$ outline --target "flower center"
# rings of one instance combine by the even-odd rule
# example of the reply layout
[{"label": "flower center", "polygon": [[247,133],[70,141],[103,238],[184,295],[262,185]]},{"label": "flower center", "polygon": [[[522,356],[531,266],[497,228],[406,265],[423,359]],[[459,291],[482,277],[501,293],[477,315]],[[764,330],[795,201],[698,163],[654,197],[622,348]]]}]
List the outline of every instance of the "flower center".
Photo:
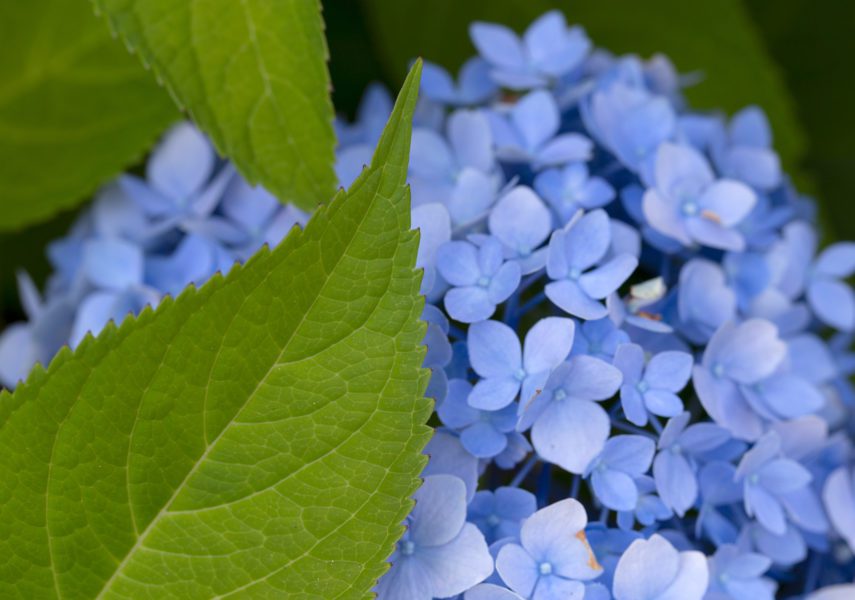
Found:
[{"label": "flower center", "polygon": [[699,208],[696,202],[692,199],[687,199],[682,204],[682,211],[684,215],[689,216],[693,216],[699,213]]},{"label": "flower center", "polygon": [[559,389],[554,392],[553,397],[556,401],[560,401],[566,398],[567,396],[566,392],[562,389]]},{"label": "flower center", "polygon": [[721,378],[724,374],[725,371],[724,366],[720,363],[715,363],[712,368],[712,372],[715,377]]},{"label": "flower center", "polygon": [[486,276],[481,276],[477,281],[478,286],[486,288],[490,283],[490,278]]},{"label": "flower center", "polygon": [[404,540],[406,541],[401,542],[400,548],[402,555],[406,556],[410,556],[414,553],[415,547],[415,543],[409,540]]},{"label": "flower center", "polygon": [[496,514],[491,514],[487,517],[486,521],[489,526],[493,527],[498,526],[501,520]]},{"label": "flower center", "polygon": [[540,574],[545,576],[551,574],[553,569],[551,563],[547,562],[543,562],[539,564],[539,570]]},{"label": "flower center", "polygon": [[643,394],[647,391],[649,390],[649,385],[646,381],[642,380],[636,384],[636,388],[639,393]]},{"label": "flower center", "polygon": [[518,368],[514,373],[514,377],[519,381],[520,381],[524,380],[526,376],[526,371],[522,368]]},{"label": "flower center", "polygon": [[571,267],[569,271],[567,277],[571,280],[576,280],[582,275],[581,270],[575,267]]}]

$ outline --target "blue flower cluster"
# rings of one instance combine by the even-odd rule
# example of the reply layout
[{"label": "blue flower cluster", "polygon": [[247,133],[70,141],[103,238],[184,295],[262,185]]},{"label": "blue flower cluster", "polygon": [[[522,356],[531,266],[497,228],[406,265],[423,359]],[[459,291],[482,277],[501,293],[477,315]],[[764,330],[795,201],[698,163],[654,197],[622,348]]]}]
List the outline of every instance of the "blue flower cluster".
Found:
[{"label": "blue flower cluster", "polygon": [[[417,265],[423,269],[429,394],[436,400],[436,432],[426,451],[431,456],[406,529],[376,590],[381,600],[426,600],[452,597],[467,600],[770,600],[777,597],[828,600],[855,599],[855,392],[850,383],[855,357],[849,350],[855,323],[855,295],[845,281],[855,273],[855,243],[837,243],[819,252],[813,202],[794,191],[773,148],[770,129],[762,110],[750,106],[732,117],[691,111],[681,92],[686,82],[662,55],[648,61],[595,49],[581,27],[569,27],[558,11],[535,20],[521,37],[500,24],[474,23],[469,30],[478,53],[456,76],[426,62],[409,163],[414,225],[422,231]],[[150,159],[145,179],[127,175],[105,189],[68,235],[48,248],[55,270],[43,299],[24,275],[19,286],[30,321],[10,326],[0,338],[0,380],[11,387],[31,366],[106,324],[246,258],[263,243],[274,244],[308,216],[247,185],[191,125],[180,125],[169,133]],[[368,89],[355,123],[338,122],[337,174],[342,185],[349,185],[369,159],[392,106],[388,94],[377,86]]]}]

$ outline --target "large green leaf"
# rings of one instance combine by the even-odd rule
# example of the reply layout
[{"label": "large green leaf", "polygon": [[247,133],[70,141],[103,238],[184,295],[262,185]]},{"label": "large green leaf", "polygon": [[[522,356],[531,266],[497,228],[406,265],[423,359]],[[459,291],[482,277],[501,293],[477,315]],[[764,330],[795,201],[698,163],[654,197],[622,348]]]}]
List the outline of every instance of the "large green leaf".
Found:
[{"label": "large green leaf", "polygon": [[109,31],[82,0],[28,0],[0,2],[0,160],[0,230],[17,228],[45,219],[87,197],[97,186],[140,157],[160,132],[178,113],[168,95],[110,35]]},{"label": "large green leaf", "polygon": [[659,52],[667,54],[681,72],[701,72],[705,78],[686,92],[694,107],[707,109],[719,108],[731,112],[750,104],[760,105],[766,110],[774,129],[776,146],[789,169],[796,167],[803,150],[803,137],[781,78],[758,36],[740,0],[648,0],[644,1],[488,0],[435,0],[428,2],[417,0],[363,0],[381,56],[394,79],[400,77],[409,57],[419,56],[454,69],[475,52],[467,33],[468,24],[474,20],[500,22],[520,31],[541,14],[553,8],[562,8],[569,22],[583,25],[596,45],[621,53],[636,53],[647,56]]},{"label": "large green leaf", "polygon": [[129,47],[140,54],[225,155],[229,157],[248,180],[261,183],[282,200],[309,209],[331,197],[335,190],[333,112],[329,96],[330,84],[326,64],[327,54],[319,0],[92,0]]},{"label": "large green leaf", "polygon": [[404,183],[420,66],[416,65],[403,89],[373,161],[348,192],[318,210],[303,232],[293,232],[273,252],[263,250],[245,265],[144,313],[83,342],[74,352],[62,350],[46,371],[39,368],[14,392],[0,397],[0,598],[366,598],[399,536],[425,458],[419,454],[428,438],[429,401],[423,398],[427,374],[422,368],[419,275],[414,266],[419,237],[409,229],[409,195]]}]

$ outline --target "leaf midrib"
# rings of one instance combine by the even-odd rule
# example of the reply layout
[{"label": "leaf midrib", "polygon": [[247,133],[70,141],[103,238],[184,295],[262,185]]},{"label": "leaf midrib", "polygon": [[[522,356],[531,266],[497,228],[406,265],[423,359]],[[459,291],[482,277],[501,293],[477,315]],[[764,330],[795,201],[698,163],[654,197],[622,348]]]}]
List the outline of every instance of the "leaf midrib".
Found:
[{"label": "leaf midrib", "polygon": [[[311,312],[332,278],[341,261],[347,254],[353,242],[358,236],[361,227],[368,215],[382,195],[376,192],[367,209],[363,213],[346,246],[338,256],[326,279],[309,306],[302,314],[299,322],[294,328],[264,376],[260,378],[254,389],[248,393],[245,401],[234,413],[228,422],[206,448],[168,499],[142,532],[96,596],[96,600],[101,600],[139,548],[143,546],[145,539],[156,526],[164,515],[169,514],[169,507],[184,489],[188,481],[206,461],[210,453],[222,437],[234,424],[237,417],[248,405],[255,396],[262,384],[267,381],[272,371],[278,364],[296,334],[303,326],[307,317]],[[240,312],[239,308],[233,311],[228,325],[223,332],[229,330]],[[212,369],[218,360],[223,345],[221,343],[212,361]],[[253,289],[263,285],[272,274],[268,273]],[[377,188],[385,173],[385,165],[379,172]],[[361,188],[366,184],[367,178],[356,181]],[[252,293],[248,292],[244,296],[241,306]],[[330,344],[339,344],[346,336]],[[349,190],[351,194],[357,192],[359,188]],[[128,443],[129,450],[133,442],[130,437]],[[129,498],[129,508],[133,513],[133,507]],[[51,555],[51,565],[53,571],[53,559]],[[328,210],[325,206],[320,210]]]}]

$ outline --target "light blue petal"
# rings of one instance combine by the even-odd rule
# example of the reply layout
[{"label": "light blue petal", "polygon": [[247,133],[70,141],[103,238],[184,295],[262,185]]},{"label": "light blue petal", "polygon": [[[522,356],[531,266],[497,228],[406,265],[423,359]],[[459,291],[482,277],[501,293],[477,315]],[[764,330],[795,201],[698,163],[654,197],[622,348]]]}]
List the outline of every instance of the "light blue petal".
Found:
[{"label": "light blue petal", "polygon": [[584,292],[576,282],[568,280],[552,281],[544,287],[547,298],[560,308],[569,314],[588,320],[600,319],[608,315],[608,311],[602,303],[592,299]]},{"label": "light blue petal", "polygon": [[515,262],[508,262],[503,264],[493,276],[487,289],[489,299],[491,303],[498,304],[505,301],[515,292],[519,285],[521,280],[521,269],[519,264]]},{"label": "light blue petal", "polygon": [[495,161],[492,146],[492,136],[489,123],[482,112],[473,110],[457,110],[448,118],[448,137],[456,156],[458,165],[462,167],[471,167],[484,172],[488,172],[493,168]]},{"label": "light blue petal", "polygon": [[523,353],[523,365],[527,373],[532,374],[554,369],[566,359],[572,347],[575,331],[575,324],[572,319],[556,317],[548,317],[538,321],[526,334]]},{"label": "light blue petal", "polygon": [[480,418],[480,412],[468,404],[468,397],[473,385],[463,379],[451,379],[448,383],[448,391],[445,399],[436,409],[439,417],[446,426],[455,429],[460,429],[470,425]]},{"label": "light blue petal", "polygon": [[651,388],[667,390],[676,393],[683,389],[691,376],[693,362],[693,358],[689,353],[674,351],[666,351],[654,355],[645,369],[644,379]]},{"label": "light blue petal", "polygon": [[455,286],[468,286],[475,285],[481,275],[478,259],[478,251],[471,243],[459,241],[453,241],[442,245],[436,250],[436,259],[437,269],[446,281]]},{"label": "light blue petal", "polygon": [[538,90],[529,93],[518,101],[511,110],[511,120],[523,139],[527,150],[536,151],[557,133],[559,126],[559,112],[555,101],[551,93],[543,90]]},{"label": "light blue petal", "polygon": [[566,399],[562,401],[553,401],[547,405],[532,426],[532,443],[540,456],[571,473],[580,474],[584,472],[593,458],[601,452],[609,433],[610,423],[608,415],[598,404],[584,400]]},{"label": "light blue petal", "polygon": [[503,451],[507,445],[507,440],[506,436],[495,429],[491,424],[481,421],[479,421],[463,430],[461,434],[461,442],[466,450],[478,458],[491,458],[497,455]]},{"label": "light blue petal", "polygon": [[684,408],[682,401],[677,395],[669,391],[658,389],[651,389],[643,393],[644,405],[649,412],[655,415],[668,418],[676,416],[682,412]]},{"label": "light blue petal", "polygon": [[833,279],[817,279],[808,284],[807,295],[810,305],[817,317],[825,323],[842,331],[851,331],[855,326],[855,295],[850,287],[844,283]]},{"label": "light blue petal", "polygon": [[146,168],[147,177],[153,188],[163,195],[180,203],[188,200],[198,192],[210,176],[214,165],[214,152],[209,142],[201,132],[188,122],[183,122],[170,129],[153,152]]},{"label": "light blue petal", "polygon": [[630,475],[634,478],[645,473],[650,467],[655,450],[655,445],[652,439],[639,435],[617,435],[608,440],[600,457],[601,461],[611,470],[617,470]]},{"label": "light blue petal", "polygon": [[783,535],[786,531],[787,523],[785,514],[780,502],[758,485],[747,485],[745,495],[745,505],[746,511],[750,516],[754,516],[762,526],[774,534]]},{"label": "light blue petal", "polygon": [[678,515],[682,517],[688,509],[693,506],[698,494],[698,485],[694,471],[684,457],[667,450],[662,450],[656,457],[653,464],[653,472],[657,490],[662,501]]},{"label": "light blue petal", "polygon": [[475,385],[468,399],[469,405],[480,410],[494,411],[501,409],[511,404],[519,392],[520,388],[520,381],[512,377],[497,378],[480,379]]},{"label": "light blue petal", "polygon": [[568,265],[581,271],[589,268],[599,261],[606,253],[611,242],[611,232],[609,218],[603,209],[597,209],[584,215],[569,228],[564,236],[565,251]]},{"label": "light blue petal", "polygon": [[469,357],[473,369],[481,376],[490,378],[512,376],[522,367],[522,353],[516,332],[504,323],[490,320],[474,324],[469,329],[467,339],[469,347]]},{"label": "light blue petal", "polygon": [[412,511],[409,529],[410,539],[420,547],[439,546],[445,545],[460,533],[466,518],[466,488],[463,481],[451,475],[440,474],[425,477],[424,482],[414,495],[415,505]]},{"label": "light blue petal", "polygon": [[620,254],[602,266],[586,273],[579,278],[579,285],[589,297],[596,299],[602,299],[618,289],[629,277],[638,265],[638,261],[635,257],[628,254]]},{"label": "light blue petal", "polygon": [[680,568],[679,552],[664,538],[655,534],[648,540],[639,539],[633,542],[620,558],[614,575],[613,592],[616,600],[658,600],[677,576]]},{"label": "light blue petal", "polygon": [[414,556],[419,564],[428,574],[432,596],[439,598],[446,598],[463,592],[486,579],[493,572],[494,564],[484,537],[474,524],[466,523],[458,536],[448,543],[440,547],[420,548]]},{"label": "light blue petal", "polygon": [[503,26],[489,23],[475,22],[470,25],[469,30],[472,41],[481,56],[491,63],[503,68],[517,69],[522,68],[525,62],[522,43],[514,32],[508,28]]},{"label": "light blue petal", "polygon": [[546,240],[552,229],[551,216],[548,210],[530,188],[523,186],[514,188],[499,200],[491,212],[488,221],[490,232],[497,238],[517,256],[527,256]]},{"label": "light blue petal", "polygon": [[85,242],[83,249],[83,261],[82,268],[89,282],[95,286],[111,290],[119,290],[142,283],[143,275],[143,254],[142,249],[135,245],[119,239],[90,239]]},{"label": "light blue petal", "polygon": [[638,493],[635,484],[630,476],[620,471],[606,469],[601,471],[595,469],[591,476],[592,487],[599,501],[605,506],[613,510],[626,511],[635,509],[638,501]]}]

